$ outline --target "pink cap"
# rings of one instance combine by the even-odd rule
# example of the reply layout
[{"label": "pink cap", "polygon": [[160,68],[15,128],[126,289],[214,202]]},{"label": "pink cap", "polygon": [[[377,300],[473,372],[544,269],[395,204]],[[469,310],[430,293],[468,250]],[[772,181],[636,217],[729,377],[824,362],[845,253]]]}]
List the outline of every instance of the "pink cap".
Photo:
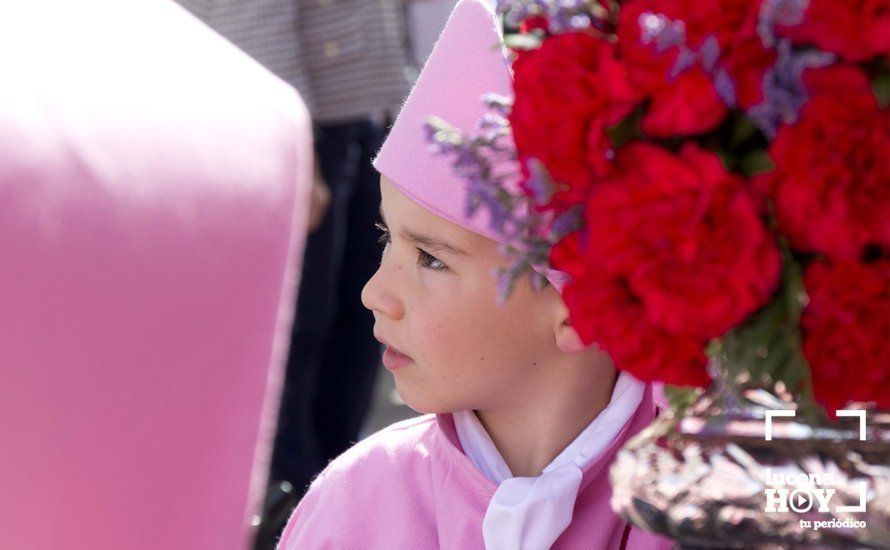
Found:
[{"label": "pink cap", "polygon": [[[472,217],[465,216],[467,182],[453,171],[450,157],[435,155],[425,137],[424,126],[428,117],[437,116],[463,132],[473,132],[486,110],[481,99],[487,92],[512,97],[512,77],[507,51],[496,15],[479,0],[461,0],[454,9],[434,49],[403,107],[387,139],[373,163],[376,169],[393,181],[405,195],[437,215],[493,240],[504,243],[506,239],[490,227],[488,211],[480,207]],[[562,289],[567,275],[553,270],[540,270],[558,290]]]}]

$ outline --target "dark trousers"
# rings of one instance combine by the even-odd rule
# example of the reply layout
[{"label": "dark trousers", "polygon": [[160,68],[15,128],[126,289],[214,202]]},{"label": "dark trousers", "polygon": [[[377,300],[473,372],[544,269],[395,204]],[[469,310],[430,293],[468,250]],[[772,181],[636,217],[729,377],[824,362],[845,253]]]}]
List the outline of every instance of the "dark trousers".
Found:
[{"label": "dark trousers", "polygon": [[316,136],[316,150],[323,176],[330,188],[332,201],[322,223],[307,239],[297,306],[271,468],[271,481],[290,481],[298,495],[302,494],[311,480],[326,464],[356,441],[364,418],[370,407],[381,347],[373,337],[374,315],[361,304],[360,291],[379,266],[381,251],[373,224],[379,219],[378,209],[380,202],[379,175],[370,162],[383,143],[385,129],[379,125],[365,120],[360,122],[322,126]]}]

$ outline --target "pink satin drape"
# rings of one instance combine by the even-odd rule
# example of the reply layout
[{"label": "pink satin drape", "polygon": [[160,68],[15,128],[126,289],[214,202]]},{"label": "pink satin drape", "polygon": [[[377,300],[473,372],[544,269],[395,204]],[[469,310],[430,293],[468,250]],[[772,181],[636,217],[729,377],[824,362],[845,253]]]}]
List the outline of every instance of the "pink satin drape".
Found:
[{"label": "pink satin drape", "polygon": [[4,7],[0,23],[0,466],[0,549],[218,549],[247,547],[248,520],[259,502],[288,339],[305,231],[312,157],[308,115],[297,93],[171,2],[156,0],[54,2],[31,0]]}]

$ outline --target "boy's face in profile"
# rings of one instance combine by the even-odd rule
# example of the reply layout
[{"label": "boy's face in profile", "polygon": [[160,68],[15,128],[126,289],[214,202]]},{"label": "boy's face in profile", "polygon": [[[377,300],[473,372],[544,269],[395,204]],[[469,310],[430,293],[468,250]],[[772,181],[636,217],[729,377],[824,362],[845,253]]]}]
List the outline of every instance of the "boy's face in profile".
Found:
[{"label": "boy's face in profile", "polygon": [[362,291],[362,302],[375,315],[375,337],[410,359],[392,370],[400,396],[412,408],[425,414],[470,409],[482,410],[524,402],[530,394],[547,390],[539,384],[541,371],[559,350],[554,340],[554,328],[560,323],[564,308],[559,294],[550,286],[541,291],[533,291],[526,277],[518,283],[512,296],[502,305],[496,304],[497,284],[494,269],[507,263],[495,242],[436,215],[412,201],[385,177],[381,179],[381,210],[386,228],[384,249],[380,267]]}]

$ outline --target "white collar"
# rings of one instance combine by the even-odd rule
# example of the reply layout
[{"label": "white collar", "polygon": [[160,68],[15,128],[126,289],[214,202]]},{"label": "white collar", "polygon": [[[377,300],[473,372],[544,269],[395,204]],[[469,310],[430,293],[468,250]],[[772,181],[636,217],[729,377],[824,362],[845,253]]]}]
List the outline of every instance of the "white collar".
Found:
[{"label": "white collar", "polygon": [[489,505],[483,523],[483,533],[487,550],[550,547],[570,522],[584,467],[596,460],[608,447],[637,409],[644,395],[645,384],[626,372],[620,372],[609,403],[591,423],[545,468],[540,476],[531,478],[514,477],[490,437],[473,411],[460,411],[453,413],[456,432],[464,452],[488,479],[499,486]]}]

